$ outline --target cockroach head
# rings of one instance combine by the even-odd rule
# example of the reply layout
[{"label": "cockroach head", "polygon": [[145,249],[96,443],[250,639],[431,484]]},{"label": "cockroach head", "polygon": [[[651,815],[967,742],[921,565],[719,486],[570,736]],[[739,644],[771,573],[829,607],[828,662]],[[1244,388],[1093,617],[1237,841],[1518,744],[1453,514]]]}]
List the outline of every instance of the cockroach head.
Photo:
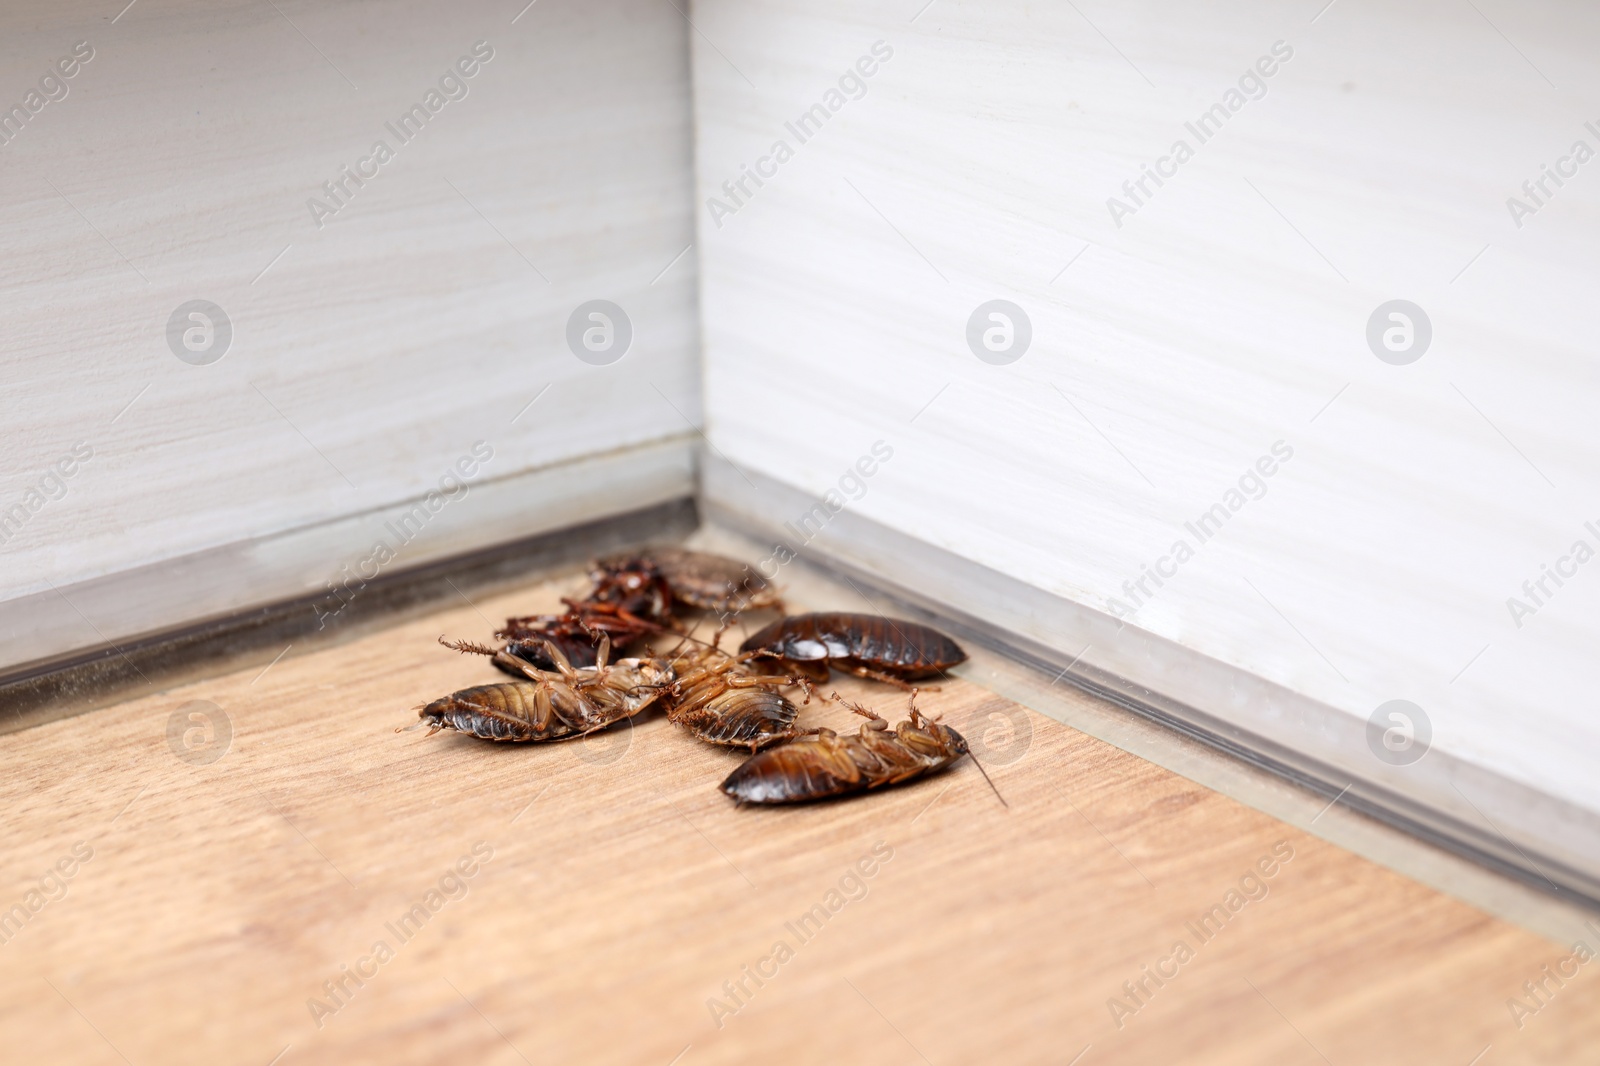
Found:
[{"label": "cockroach head", "polygon": [[958,754],[968,754],[970,750],[968,743],[962,735],[955,729],[935,722],[930,724],[933,730],[937,732],[949,747]]},{"label": "cockroach head", "polygon": [[450,695],[430,702],[418,710],[420,722],[416,725],[426,724],[430,727],[428,737],[448,725],[447,714],[454,706],[454,699]]},{"label": "cockroach head", "polygon": [[635,669],[642,680],[641,688],[666,688],[672,686],[676,679],[676,673],[670,665],[662,660],[651,658],[640,658],[622,661]]}]

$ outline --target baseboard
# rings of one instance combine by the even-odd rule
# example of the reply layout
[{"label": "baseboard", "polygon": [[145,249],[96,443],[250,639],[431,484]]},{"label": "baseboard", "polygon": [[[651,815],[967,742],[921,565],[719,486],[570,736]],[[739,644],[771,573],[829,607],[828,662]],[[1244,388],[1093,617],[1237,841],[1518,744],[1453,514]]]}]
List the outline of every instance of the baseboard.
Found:
[{"label": "baseboard", "polygon": [[890,597],[911,612],[937,617],[964,637],[1039,669],[1379,820],[1562,898],[1600,907],[1600,815],[1433,747],[1421,760],[1403,767],[1380,762],[1367,747],[1366,719],[1314,700],[1076,602],[1061,598],[844,509],[799,544],[794,523],[820,502],[794,487],[707,454],[702,459],[701,510],[706,519],[789,548],[805,559]]},{"label": "baseboard", "polygon": [[[0,603],[0,708],[0,732],[15,731],[245,664],[295,643],[299,652],[319,641],[342,639],[464,592],[504,586],[585,559],[595,552],[654,537],[682,536],[695,528],[695,455],[688,439],[681,437],[474,484],[464,497],[439,508],[401,545],[393,521],[421,501],[409,501],[350,518],[227,546]],[[366,580],[355,572],[380,541],[395,546],[394,557]]]}]

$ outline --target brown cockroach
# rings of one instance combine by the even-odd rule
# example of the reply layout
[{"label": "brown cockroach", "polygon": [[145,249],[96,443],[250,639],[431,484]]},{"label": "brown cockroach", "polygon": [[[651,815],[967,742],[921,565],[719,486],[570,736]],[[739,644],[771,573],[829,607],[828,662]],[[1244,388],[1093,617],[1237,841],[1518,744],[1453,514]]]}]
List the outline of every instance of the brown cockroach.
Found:
[{"label": "brown cockroach", "polygon": [[[547,643],[558,648],[572,665],[583,667],[594,665],[601,636],[609,637],[614,647],[623,648],[641,638],[661,631],[663,626],[651,620],[637,616],[619,603],[564,600],[568,610],[561,614],[508,618],[505,626],[494,635],[509,639],[504,649],[510,658],[531,664],[543,670],[556,670],[558,665],[545,652]],[[496,658],[495,664],[514,676],[521,676],[520,667]]]},{"label": "brown cockroach", "polygon": [[744,641],[739,650],[764,658],[781,660],[781,668],[792,670],[819,684],[827,681],[830,666],[864,677],[908,688],[908,681],[941,673],[968,658],[965,652],[950,638],[926,625],[869,614],[841,612],[827,612],[789,616],[771,624]]},{"label": "brown cockroach", "polygon": [[[583,600],[562,599],[567,609],[564,613],[510,618],[495,635],[508,640],[505,650],[511,657],[550,671],[557,667],[544,653],[546,640],[558,647],[572,664],[592,666],[601,633],[609,635],[615,647],[621,648],[671,627],[674,603],[729,613],[758,607],[781,606],[775,591],[747,566],[721,556],[666,547],[605,557],[593,563],[589,574],[594,587]],[[516,665],[497,660],[497,666],[518,677]]]},{"label": "brown cockroach", "polygon": [[720,650],[712,643],[670,660],[676,675],[666,717],[710,744],[749,748],[752,753],[777,742],[792,739],[802,734],[792,726],[798,712],[794,704],[776,689],[797,684],[807,687],[806,703],[810,700],[809,685],[803,678],[752,674],[745,665],[750,656],[737,656]]},{"label": "brown cockroach", "polygon": [[595,667],[575,668],[552,642],[545,651],[558,667],[555,671],[543,671],[494,649],[465,642],[440,642],[459,651],[492,656],[498,665],[519,669],[525,680],[470,687],[429,703],[418,712],[422,722],[430,726],[428,736],[446,727],[486,740],[502,742],[540,742],[578,738],[644,712],[668,691],[675,675],[669,665],[655,658],[628,658],[609,663],[610,639],[602,637]]},{"label": "brown cockroach", "polygon": [[610,604],[631,616],[657,623],[665,623],[671,619],[674,596],[672,587],[658,566],[648,558],[636,556],[614,556],[591,564],[589,576],[594,587],[583,602]]},{"label": "brown cockroach", "polygon": [[726,614],[769,607],[782,608],[778,592],[766,579],[746,565],[724,556],[667,546],[661,546],[610,556],[596,561],[591,576],[598,586],[608,574],[653,573],[659,575],[670,589],[672,598],[690,607]]},{"label": "brown cockroach", "polygon": [[955,730],[923,716],[915,706],[916,689],[909,698],[909,719],[890,731],[888,720],[861,706],[832,697],[868,720],[854,736],[841,736],[828,728],[753,755],[730,774],[720,787],[723,792],[741,802],[756,804],[785,804],[840,797],[913,780],[942,770],[970,752],[966,740]]}]

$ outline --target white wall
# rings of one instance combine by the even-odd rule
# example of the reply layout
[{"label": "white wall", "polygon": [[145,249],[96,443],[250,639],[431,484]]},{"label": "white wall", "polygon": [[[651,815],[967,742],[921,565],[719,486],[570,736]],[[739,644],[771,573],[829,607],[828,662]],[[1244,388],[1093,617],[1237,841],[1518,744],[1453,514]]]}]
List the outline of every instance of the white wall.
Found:
[{"label": "white wall", "polygon": [[[1600,375],[1594,366],[1600,161],[1589,162],[1518,228],[1506,200],[1580,139],[1600,151],[1599,10],[1583,4],[1334,3],[1126,4],[889,3],[698,0],[695,66],[708,436],[727,459],[817,495],[880,438],[895,452],[850,508],[858,515],[1104,612],[1153,565],[1278,441],[1294,456],[1132,616],[1132,624],[1362,720],[1389,699],[1413,700],[1432,721],[1434,748],[1591,811],[1600,810],[1600,726],[1590,661],[1600,641],[1600,562],[1585,566],[1518,627],[1506,601],[1581,538],[1598,551],[1600,521]],[[965,342],[969,313],[995,297],[1015,301],[1032,319],[1032,347],[1009,366],[981,363]],[[1433,322],[1432,347],[1410,366],[1380,362],[1364,338],[1369,315],[1393,298],[1417,302]],[[880,40],[894,53],[806,144],[785,128]],[[1281,40],[1294,52],[1205,145],[1184,129]],[[1118,227],[1106,202],[1183,137],[1198,151]],[[719,188],[781,140],[795,153],[739,206]],[[1328,738],[1303,730],[1292,741],[1314,754]]]},{"label": "white wall", "polygon": [[[26,515],[0,546],[0,628],[11,664],[48,614],[61,631],[28,656],[129,633],[117,616],[80,617],[52,591],[208,550],[325,526],[424,496],[480,440],[494,452],[474,476],[494,480],[667,437],[690,439],[698,410],[694,258],[692,229],[687,22],[670,5],[631,0],[570,4],[367,2],[150,2],[131,5],[27,2],[0,14],[0,107],[18,103],[81,40],[94,54],[0,151],[4,428],[0,435],[0,514],[22,504]],[[614,366],[588,366],[567,349],[564,333],[572,309],[596,297],[620,303],[635,328],[631,350]],[[178,306],[196,298],[216,303],[232,322],[233,342],[220,362],[190,366],[168,348],[167,321]],[[387,129],[478,43],[483,62],[409,144]],[[279,561],[287,581],[258,587],[260,599],[317,590],[350,559],[313,537],[319,555]],[[381,138],[394,154],[332,217],[314,215],[307,202],[345,165],[358,166]],[[556,485],[594,497],[633,486],[546,478],[522,503],[532,533],[545,511],[571,518],[571,500],[539,495]],[[63,498],[49,470],[78,444],[93,455],[67,482]],[[586,507],[621,512],[656,501],[632,497]],[[514,534],[500,521],[485,536]]]}]

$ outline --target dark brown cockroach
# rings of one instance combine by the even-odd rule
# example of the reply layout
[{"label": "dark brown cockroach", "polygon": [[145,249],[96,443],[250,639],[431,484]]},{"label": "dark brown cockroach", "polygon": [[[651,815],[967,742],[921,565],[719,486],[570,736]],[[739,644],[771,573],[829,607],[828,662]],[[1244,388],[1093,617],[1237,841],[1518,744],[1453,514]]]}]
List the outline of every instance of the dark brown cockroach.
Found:
[{"label": "dark brown cockroach", "polygon": [[[555,663],[546,650],[547,644],[557,647],[572,664],[579,667],[593,666],[597,656],[597,647],[586,634],[572,635],[554,629],[541,632],[541,636],[527,636],[522,639],[508,640],[502,649],[509,657],[541,669],[555,669]],[[515,677],[523,676],[520,667],[494,660],[494,666]]]},{"label": "dark brown cockroach", "polygon": [[[770,745],[802,735],[793,725],[798,712],[794,704],[776,689],[793,684],[808,685],[803,678],[753,674],[746,664],[749,656],[736,656],[720,650],[714,644],[702,646],[670,660],[676,675],[666,717],[710,744],[749,748],[752,753]],[[805,702],[810,700],[809,686]]]},{"label": "dark brown cockroach", "polygon": [[627,615],[659,624],[666,623],[671,620],[674,596],[672,587],[657,565],[650,559],[637,556],[613,556],[608,559],[592,563],[589,575],[594,587],[583,602],[610,605]]},{"label": "dark brown cockroach", "polygon": [[498,666],[517,668],[524,676],[524,680],[472,687],[431,702],[418,712],[423,724],[430,726],[428,736],[446,727],[486,740],[502,742],[541,742],[573,739],[633,717],[655,704],[670,688],[674,676],[671,667],[657,658],[628,658],[609,663],[609,639],[602,638],[595,667],[574,667],[553,643],[545,651],[557,665],[556,671],[541,671],[501,651],[465,642],[440,641],[459,651],[493,656]]},{"label": "dark brown cockroach", "polygon": [[[607,602],[563,600],[568,609],[562,614],[508,618],[506,625],[494,635],[509,640],[504,649],[509,657],[546,670],[556,670],[558,665],[545,653],[547,643],[558,648],[571,664],[582,667],[594,665],[601,636],[609,638],[615,648],[624,648],[641,638],[661,631],[663,627],[654,621],[634,615],[623,605]],[[497,658],[496,665],[514,676],[521,676],[520,668]]]},{"label": "dark brown cockroach", "polygon": [[838,612],[795,615],[770,624],[743,642],[740,651],[782,661],[780,668],[790,669],[819,684],[827,681],[830,666],[864,677],[910,688],[908,681],[935,675],[967,659],[966,653],[948,636],[921,624],[869,614]]},{"label": "dark brown cockroach", "polygon": [[769,607],[781,608],[781,600],[775,587],[747,565],[723,556],[668,546],[662,546],[607,557],[596,561],[591,576],[599,586],[606,575],[653,572],[663,578],[670,590],[673,599],[690,607],[727,614]]},{"label": "dark brown cockroach", "polygon": [[925,717],[916,709],[914,689],[909,700],[909,719],[890,731],[888,720],[857,704],[844,704],[868,719],[855,736],[841,736],[828,728],[752,755],[721,784],[722,791],[740,802],[756,804],[785,804],[839,797],[905,782],[938,772],[969,753],[968,743],[957,731]]}]

